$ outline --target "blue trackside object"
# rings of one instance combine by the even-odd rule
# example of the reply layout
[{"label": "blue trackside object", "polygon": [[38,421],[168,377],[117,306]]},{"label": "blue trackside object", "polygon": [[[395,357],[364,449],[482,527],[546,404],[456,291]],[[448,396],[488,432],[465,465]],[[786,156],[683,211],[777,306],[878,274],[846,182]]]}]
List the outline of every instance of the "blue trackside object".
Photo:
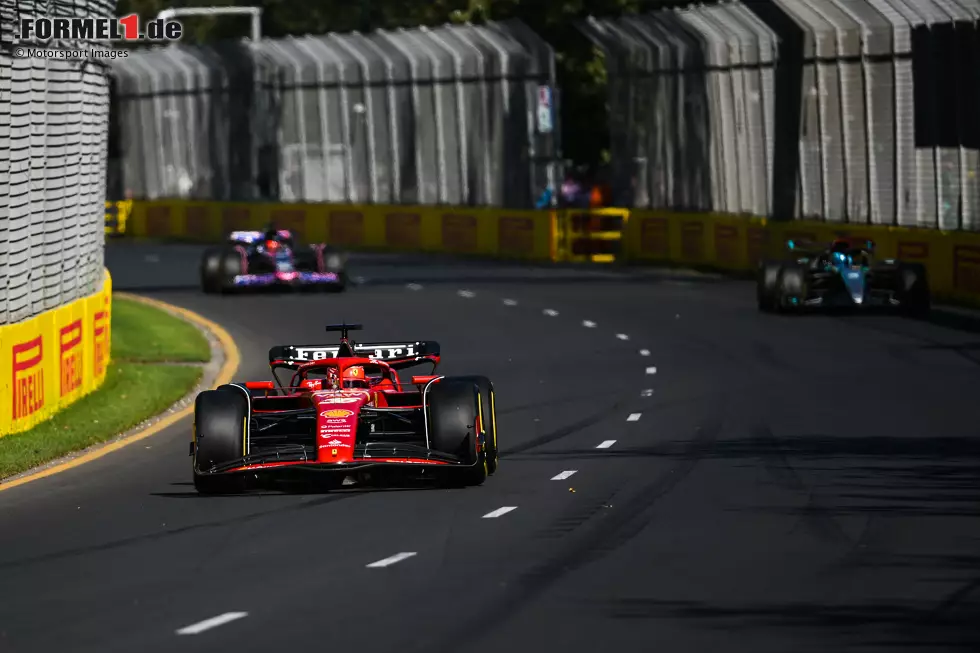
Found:
[{"label": "blue trackside object", "polygon": [[828,244],[821,245],[793,240],[787,240],[788,257],[781,261],[762,261],[757,280],[757,297],[760,310],[767,312],[785,312],[824,307],[851,308],[862,307],[896,308],[911,314],[921,315],[930,311],[931,299],[925,267],[920,263],[901,262],[893,259],[875,260],[875,242],[866,239],[840,238]]},{"label": "blue trackside object", "polygon": [[292,231],[270,224],[263,230],[248,231],[244,230],[232,231],[222,245],[208,249],[202,259],[200,271],[202,289],[207,293],[225,292],[262,288],[344,290],[347,282],[346,256],[333,250],[324,244],[299,246]]}]

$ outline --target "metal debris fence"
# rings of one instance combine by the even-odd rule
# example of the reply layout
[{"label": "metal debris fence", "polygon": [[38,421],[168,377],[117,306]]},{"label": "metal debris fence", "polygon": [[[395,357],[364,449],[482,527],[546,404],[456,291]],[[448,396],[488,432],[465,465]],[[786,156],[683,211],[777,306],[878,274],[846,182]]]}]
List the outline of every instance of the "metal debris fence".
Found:
[{"label": "metal debris fence", "polygon": [[980,230],[980,91],[979,0],[749,0],[615,19],[589,19],[580,28],[607,56],[616,205],[854,223],[889,224],[957,230]]},{"label": "metal debris fence", "polygon": [[81,49],[91,46],[83,42],[34,44],[15,41],[15,30],[20,17],[63,16],[113,16],[115,11],[115,0],[58,0],[48,1],[0,0],[0,324],[16,323],[99,290],[103,279],[104,211],[107,127],[109,109],[107,72],[98,60],[29,56],[28,48]]},{"label": "metal debris fence", "polygon": [[177,198],[209,200],[496,206],[530,206],[553,178],[558,141],[557,126],[538,122],[539,86],[554,88],[554,50],[518,20],[478,25],[449,25],[436,28],[326,35],[201,46],[174,45],[136,52],[113,63],[114,79],[111,193],[141,199]]}]

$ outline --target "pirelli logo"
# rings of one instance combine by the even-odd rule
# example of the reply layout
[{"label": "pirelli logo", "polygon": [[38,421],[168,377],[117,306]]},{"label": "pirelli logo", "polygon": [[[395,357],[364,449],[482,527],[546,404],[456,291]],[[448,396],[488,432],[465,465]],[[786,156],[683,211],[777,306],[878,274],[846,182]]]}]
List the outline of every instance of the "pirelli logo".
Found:
[{"label": "pirelli logo", "polygon": [[60,395],[63,397],[78,389],[82,384],[83,372],[82,345],[82,320],[79,319],[60,329]]},{"label": "pirelli logo", "polygon": [[104,374],[109,353],[108,312],[103,310],[95,313],[93,319],[93,334],[94,338],[93,355],[93,364],[94,376],[98,377]]},{"label": "pirelli logo", "polygon": [[43,339],[41,335],[33,340],[12,346],[11,352],[12,358],[12,379],[13,397],[12,414],[15,421],[30,416],[43,408],[45,399],[44,392],[43,355]]}]

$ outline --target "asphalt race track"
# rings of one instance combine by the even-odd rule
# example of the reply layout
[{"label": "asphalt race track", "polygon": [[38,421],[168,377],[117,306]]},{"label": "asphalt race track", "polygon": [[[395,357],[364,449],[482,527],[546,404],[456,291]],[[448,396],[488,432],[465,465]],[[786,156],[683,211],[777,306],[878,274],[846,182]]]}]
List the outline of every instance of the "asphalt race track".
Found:
[{"label": "asphalt race track", "polygon": [[350,267],[360,284],[345,294],[206,297],[196,289],[197,246],[113,245],[107,259],[117,289],[135,290],[190,308],[226,326],[243,351],[241,378],[268,379],[267,349],[274,344],[334,341],[321,327],[327,322],[364,322],[359,340],[434,339],[442,343],[445,373],[485,373],[495,381],[502,467],[483,487],[460,490],[419,489],[203,498],[191,486],[188,422],[87,465],[0,494],[0,652],[130,653],[295,650],[419,653],[580,652],[691,652],[966,651],[980,646],[980,400],[980,329],[968,316],[943,314],[928,324],[886,316],[773,317],[758,314],[751,283],[651,272],[604,272],[382,256],[355,256]]}]

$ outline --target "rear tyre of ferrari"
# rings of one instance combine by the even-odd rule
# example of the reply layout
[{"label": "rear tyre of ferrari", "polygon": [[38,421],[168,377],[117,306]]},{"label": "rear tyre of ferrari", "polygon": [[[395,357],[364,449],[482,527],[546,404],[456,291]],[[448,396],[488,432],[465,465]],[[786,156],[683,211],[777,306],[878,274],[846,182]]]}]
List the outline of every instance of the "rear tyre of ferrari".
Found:
[{"label": "rear tyre of ferrari", "polygon": [[223,389],[202,391],[195,400],[193,477],[196,490],[203,494],[226,494],[243,492],[245,488],[244,476],[240,474],[212,474],[207,471],[215,466],[241,459],[245,454],[245,441],[249,407],[247,398],[241,393]]},{"label": "rear tyre of ferrari", "polygon": [[466,376],[462,377],[452,377],[454,382],[459,381],[472,381],[478,388],[480,395],[480,413],[482,428],[482,448],[485,453],[488,474],[493,475],[497,470],[499,463],[499,459],[495,421],[494,387],[489,378],[484,376]]},{"label": "rear tyre of ferrari", "polygon": [[478,427],[481,400],[479,388],[471,381],[458,381],[446,379],[432,385],[427,393],[429,434],[432,448],[440,452],[458,456],[462,463],[459,467],[447,469],[448,479],[452,485],[467,486],[482,485],[488,476],[488,467],[485,452],[480,450]]}]

